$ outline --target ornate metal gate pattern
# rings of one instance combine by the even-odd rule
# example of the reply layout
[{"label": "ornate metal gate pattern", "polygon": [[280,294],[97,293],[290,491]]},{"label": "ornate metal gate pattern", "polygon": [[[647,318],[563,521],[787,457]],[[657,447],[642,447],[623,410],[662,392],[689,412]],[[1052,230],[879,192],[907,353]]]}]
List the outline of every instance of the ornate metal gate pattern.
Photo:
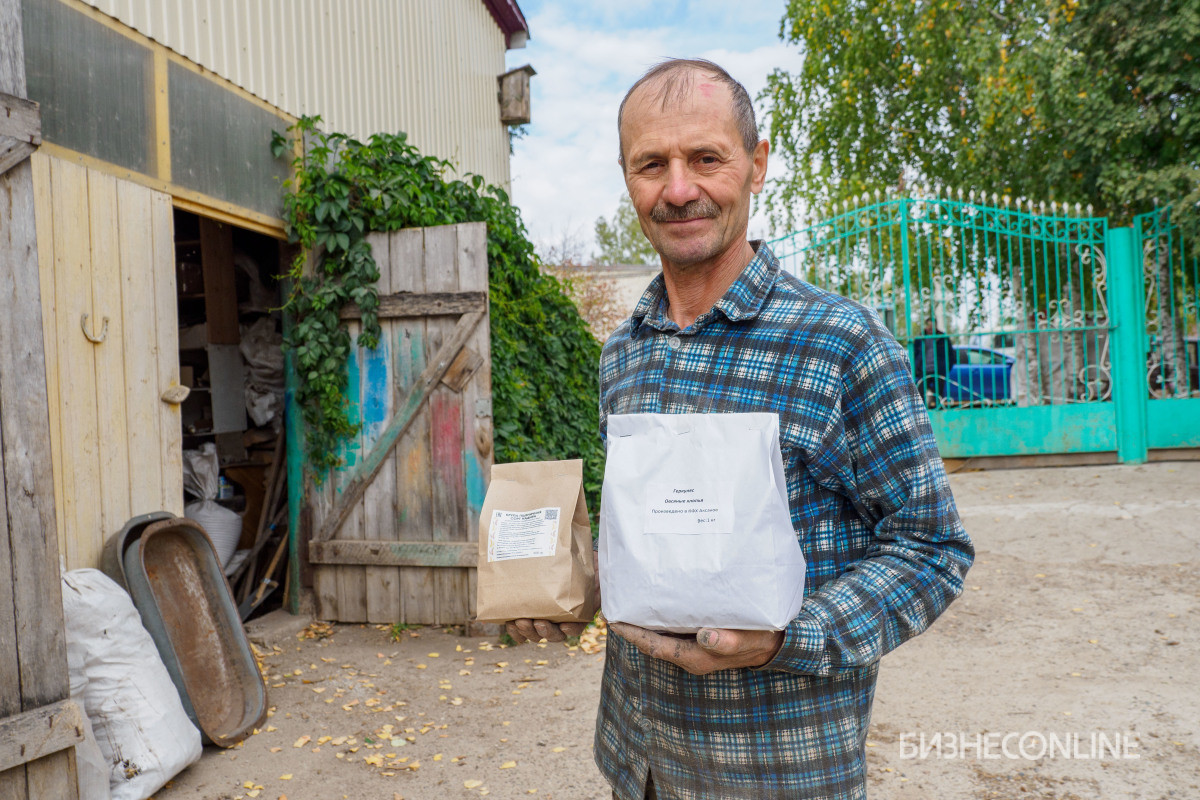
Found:
[{"label": "ornate metal gate pattern", "polygon": [[[1150,260],[1170,262],[1168,291],[1172,323],[1186,316],[1193,338],[1155,349],[1158,283],[1149,284],[1142,303],[1142,260],[1133,265],[1127,245],[1131,229],[1109,229],[1107,219],[1079,206],[1047,205],[960,192],[886,198],[879,193],[838,205],[831,215],[770,243],[786,269],[810,283],[854,299],[875,310],[909,351],[915,381],[925,396],[944,456],[953,457],[1118,451],[1123,461],[1146,458],[1146,401],[1155,375],[1180,375],[1188,362],[1195,371],[1196,258],[1185,259],[1183,238],[1138,217],[1138,241],[1158,249]],[[1150,443],[1150,447],[1198,446],[1170,435]],[[1148,336],[1132,337],[1142,333],[1141,309],[1151,321]],[[1127,326],[1120,328],[1118,308],[1124,301]],[[1164,363],[1167,353],[1175,371],[1153,366]],[[1109,274],[1115,265],[1122,273],[1112,282]],[[1114,356],[1126,366],[1114,370]],[[1123,332],[1131,341],[1116,341]]]},{"label": "ornate metal gate pattern", "polygon": [[1200,229],[1180,227],[1169,206],[1134,218],[1134,231],[1145,313],[1144,344],[1147,355],[1147,386],[1150,397],[1146,412],[1148,448],[1200,447],[1200,266]]}]

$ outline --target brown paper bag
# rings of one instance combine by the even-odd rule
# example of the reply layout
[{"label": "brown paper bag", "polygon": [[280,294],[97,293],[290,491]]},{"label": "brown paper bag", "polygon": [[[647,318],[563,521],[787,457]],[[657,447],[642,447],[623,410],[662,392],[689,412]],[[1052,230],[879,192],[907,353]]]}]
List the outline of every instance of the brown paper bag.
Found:
[{"label": "brown paper bag", "polygon": [[501,623],[518,618],[543,619],[556,622],[590,622],[595,614],[595,576],[591,531],[583,488],[582,460],[559,461],[494,464],[480,519],[477,600],[477,619],[481,622]]}]

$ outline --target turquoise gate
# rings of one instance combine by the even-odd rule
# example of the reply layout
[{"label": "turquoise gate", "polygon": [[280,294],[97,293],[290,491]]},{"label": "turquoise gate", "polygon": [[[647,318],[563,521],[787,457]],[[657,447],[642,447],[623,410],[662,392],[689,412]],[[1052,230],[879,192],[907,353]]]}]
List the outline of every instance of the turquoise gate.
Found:
[{"label": "turquoise gate", "polygon": [[[1166,210],[1137,218],[1134,228],[1109,228],[1107,220],[1077,206],[1041,205],[959,194],[888,198],[878,194],[840,205],[831,215],[771,243],[784,268],[808,282],[852,298],[874,309],[909,351],[914,380],[925,397],[943,457],[959,458],[1071,453],[1115,453],[1121,461],[1146,461],[1148,448],[1200,447],[1200,392],[1196,391],[1197,258]],[[1178,414],[1190,414],[1195,424],[1179,424]]]},{"label": "turquoise gate", "polygon": [[1169,208],[1134,217],[1133,234],[1141,271],[1138,287],[1145,319],[1144,338],[1140,345],[1147,354],[1146,442],[1149,449],[1200,447],[1200,354],[1197,349],[1200,332],[1200,256],[1197,251],[1200,240],[1195,231],[1184,231],[1172,218]]}]

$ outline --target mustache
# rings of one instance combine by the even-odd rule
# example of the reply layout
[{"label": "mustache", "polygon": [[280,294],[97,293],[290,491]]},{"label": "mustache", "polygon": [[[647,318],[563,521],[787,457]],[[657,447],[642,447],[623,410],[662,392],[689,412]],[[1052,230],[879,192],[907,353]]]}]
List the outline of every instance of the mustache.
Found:
[{"label": "mustache", "polygon": [[652,221],[661,223],[668,222],[678,222],[704,218],[716,218],[719,214],[719,208],[716,203],[709,198],[703,197],[689,202],[682,206],[676,206],[661,201],[654,206],[649,215]]}]

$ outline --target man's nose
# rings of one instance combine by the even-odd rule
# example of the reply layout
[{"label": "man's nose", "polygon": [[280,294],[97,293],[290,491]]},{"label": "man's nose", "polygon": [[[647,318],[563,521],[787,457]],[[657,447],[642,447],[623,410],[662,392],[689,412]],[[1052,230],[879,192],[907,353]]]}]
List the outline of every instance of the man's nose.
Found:
[{"label": "man's nose", "polygon": [[700,197],[700,192],[686,163],[680,160],[672,160],[668,166],[666,178],[667,182],[663,194],[663,200],[675,206],[682,206]]}]

